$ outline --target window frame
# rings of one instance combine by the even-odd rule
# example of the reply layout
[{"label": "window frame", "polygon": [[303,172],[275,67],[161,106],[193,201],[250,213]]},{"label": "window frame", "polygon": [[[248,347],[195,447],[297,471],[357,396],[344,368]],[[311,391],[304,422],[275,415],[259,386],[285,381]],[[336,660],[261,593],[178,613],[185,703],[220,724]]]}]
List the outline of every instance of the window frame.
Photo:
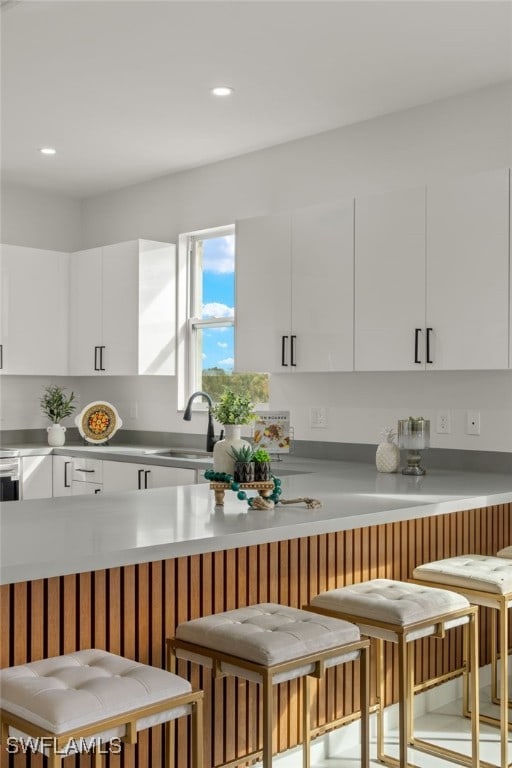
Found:
[{"label": "window frame", "polygon": [[[202,366],[198,356],[198,345],[197,332],[208,328],[219,327],[235,327],[236,305],[235,305],[233,317],[216,317],[202,318],[199,314],[202,304],[202,275],[196,246],[198,242],[228,236],[236,237],[235,224],[188,233],[186,236],[187,285],[186,338],[185,342],[186,356],[184,397],[184,404],[193,392],[201,389]],[[194,409],[201,410],[206,410],[206,403],[198,400],[194,404]]]}]

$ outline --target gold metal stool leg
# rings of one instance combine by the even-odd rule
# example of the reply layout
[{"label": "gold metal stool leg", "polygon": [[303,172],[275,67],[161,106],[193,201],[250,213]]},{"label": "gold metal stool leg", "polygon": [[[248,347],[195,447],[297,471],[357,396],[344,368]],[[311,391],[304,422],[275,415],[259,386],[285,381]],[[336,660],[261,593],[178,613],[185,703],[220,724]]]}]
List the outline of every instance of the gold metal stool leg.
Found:
[{"label": "gold metal stool leg", "polygon": [[303,738],[303,768],[310,768],[310,747],[311,743],[310,732],[310,681],[308,675],[302,677],[302,691],[303,699],[302,716]]},{"label": "gold metal stool leg", "polygon": [[377,711],[377,757],[379,761],[384,762],[385,757],[384,746],[384,721],[385,695],[384,672],[384,642],[380,639],[375,639],[376,676],[378,708]]},{"label": "gold metal stool leg", "polygon": [[400,766],[408,766],[409,723],[410,705],[409,701],[410,697],[408,687],[408,647],[403,635],[400,635],[398,645],[398,667],[399,689],[399,754]]},{"label": "gold metal stool leg", "polygon": [[361,649],[360,658],[360,703],[361,721],[360,725],[361,731],[361,768],[369,768],[369,717],[370,695],[370,679],[369,674],[370,666],[370,647],[365,647]]},{"label": "gold metal stool leg", "polygon": [[263,697],[263,768],[272,768],[273,744],[273,725],[272,721],[273,709],[273,689],[271,677],[268,674],[263,677],[262,691]]},{"label": "gold metal stool leg", "polygon": [[500,698],[500,718],[501,764],[502,768],[508,767],[508,656],[508,607],[506,601],[500,599],[499,616],[499,650],[501,654]]}]

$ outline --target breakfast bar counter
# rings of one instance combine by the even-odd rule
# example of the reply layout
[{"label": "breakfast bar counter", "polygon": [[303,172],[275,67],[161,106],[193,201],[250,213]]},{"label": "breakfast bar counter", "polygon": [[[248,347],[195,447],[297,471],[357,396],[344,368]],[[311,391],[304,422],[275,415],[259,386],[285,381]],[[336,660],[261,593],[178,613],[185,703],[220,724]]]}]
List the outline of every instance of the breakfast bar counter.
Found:
[{"label": "breakfast bar counter", "polygon": [[[368,464],[289,459],[273,467],[277,477],[281,465],[283,498],[314,497],[323,503],[319,509],[307,509],[301,504],[265,510],[251,510],[231,492],[226,493],[225,507],[216,507],[208,484],[170,488],[3,504],[1,509],[0,666],[4,667],[95,646],[157,667],[165,664],[165,641],[182,621],[258,602],[276,602],[300,608],[323,590],[372,578],[409,579],[416,564],[469,552],[491,554],[512,542],[512,479],[509,475],[433,470],[421,478],[379,473]],[[234,763],[261,747],[261,723],[257,685],[225,678],[216,681],[186,662],[180,662],[177,671],[205,690],[206,714],[205,736],[206,768],[224,762]],[[357,670],[347,669],[329,670],[313,698],[312,717],[318,733],[358,710]],[[455,670],[461,665],[460,629],[455,629],[441,646],[432,638],[419,641],[416,653],[416,674],[419,681]],[[301,687],[294,680],[276,691],[275,744],[282,751],[301,742]],[[163,734],[158,727],[120,755],[109,755],[109,768],[162,768]],[[397,666],[393,648],[386,649],[386,703],[397,701]],[[490,622],[484,609],[480,625],[480,664],[489,663]],[[187,727],[178,725],[175,746],[178,766],[189,764]],[[31,768],[43,768],[42,759],[32,757]],[[89,766],[88,757],[83,756],[79,766]],[[19,755],[14,766],[26,766]]]}]

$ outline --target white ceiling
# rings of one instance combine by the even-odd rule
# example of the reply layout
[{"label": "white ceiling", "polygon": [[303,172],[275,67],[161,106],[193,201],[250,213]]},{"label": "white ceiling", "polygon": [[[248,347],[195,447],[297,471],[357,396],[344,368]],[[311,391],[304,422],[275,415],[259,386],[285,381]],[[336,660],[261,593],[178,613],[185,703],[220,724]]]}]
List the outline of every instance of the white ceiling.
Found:
[{"label": "white ceiling", "polygon": [[[453,95],[512,78],[512,2],[449,0],[304,1],[184,0],[89,2],[66,0],[59,2],[9,0],[2,9],[2,173],[5,180],[79,197],[88,196]],[[236,91],[230,99],[215,99],[208,90],[216,84],[230,84]],[[47,145],[58,148],[54,158],[43,157],[37,150]]]}]

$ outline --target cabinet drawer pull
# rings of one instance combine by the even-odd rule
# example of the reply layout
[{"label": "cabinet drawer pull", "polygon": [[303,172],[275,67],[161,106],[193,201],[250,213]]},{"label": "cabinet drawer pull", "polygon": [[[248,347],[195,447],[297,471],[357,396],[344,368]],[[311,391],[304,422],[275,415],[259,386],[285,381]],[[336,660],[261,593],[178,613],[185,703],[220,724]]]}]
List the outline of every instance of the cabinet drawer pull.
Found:
[{"label": "cabinet drawer pull", "polygon": [[76,466],[75,471],[79,472],[88,473],[95,473],[96,470],[94,469],[84,469],[77,467]]},{"label": "cabinet drawer pull", "polygon": [[0,344],[0,369],[3,369],[3,344]]},{"label": "cabinet drawer pull", "polygon": [[100,347],[96,346],[94,348],[94,369],[95,371],[99,371],[100,369],[98,363],[98,354],[99,348]]},{"label": "cabinet drawer pull", "polygon": [[291,346],[291,365],[292,367],[296,367],[295,354],[295,345],[296,335],[292,335],[290,336]]},{"label": "cabinet drawer pull", "polygon": [[101,371],[105,371],[105,369],[103,366],[103,351],[104,351],[106,347],[105,346],[101,346],[99,347],[100,353],[100,365],[99,370]]},{"label": "cabinet drawer pull", "polygon": [[141,490],[142,488],[142,475],[144,472],[144,470],[143,469],[139,469],[138,472],[138,490]]},{"label": "cabinet drawer pull", "polygon": [[97,488],[94,490],[94,494],[97,494],[101,492],[101,488]]},{"label": "cabinet drawer pull", "polygon": [[415,348],[414,362],[417,364],[421,364],[422,361],[418,358],[419,350],[419,333],[420,335],[422,329],[420,328],[416,328],[415,331],[415,345],[414,350]]},{"label": "cabinet drawer pull", "polygon": [[287,367],[289,363],[285,362],[286,358],[286,344],[288,337],[283,335],[282,338],[282,348],[281,350],[282,354],[282,358],[281,365]]},{"label": "cabinet drawer pull", "polygon": [[66,488],[70,488],[71,484],[69,483],[68,470],[69,466],[71,465],[71,461],[66,461],[64,464],[64,487]]},{"label": "cabinet drawer pull", "polygon": [[430,357],[430,335],[433,330],[432,328],[427,328],[426,331],[426,360],[427,364],[431,364],[434,362],[433,361]]},{"label": "cabinet drawer pull", "polygon": [[146,470],[144,471],[145,479],[145,489],[148,489],[148,477],[151,473],[151,470]]}]

